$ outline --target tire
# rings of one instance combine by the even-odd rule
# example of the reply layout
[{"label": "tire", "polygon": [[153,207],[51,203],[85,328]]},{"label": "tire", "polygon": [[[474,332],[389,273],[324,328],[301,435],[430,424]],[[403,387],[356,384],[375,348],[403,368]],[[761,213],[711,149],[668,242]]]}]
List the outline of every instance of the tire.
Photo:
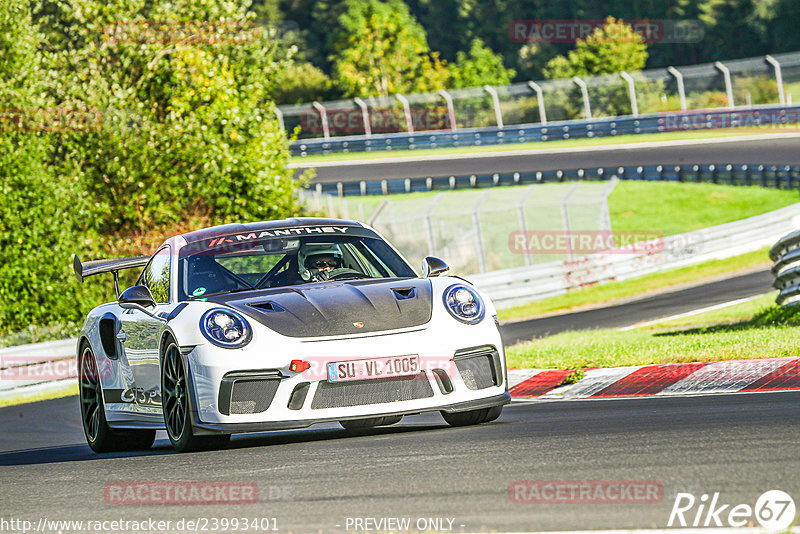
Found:
[{"label": "tire", "polygon": [[367,418],[363,419],[347,420],[340,421],[340,425],[347,430],[369,428],[380,426],[388,426],[400,422],[403,416],[383,416],[385,417]]},{"label": "tire", "polygon": [[446,422],[453,427],[474,425],[494,421],[502,414],[503,405],[493,407],[467,411],[461,412],[450,413],[442,411],[441,414]]},{"label": "tire", "polygon": [[108,426],[106,418],[101,384],[96,360],[91,347],[88,343],[84,343],[81,348],[80,358],[78,362],[79,376],[79,394],[81,409],[82,424],[87,442],[92,450],[97,453],[112,452],[116,451],[149,449],[152,445],[156,434],[154,430],[136,430],[114,431]]},{"label": "tire", "polygon": [[191,421],[190,410],[192,405],[186,370],[180,350],[174,340],[170,340],[165,349],[162,360],[161,371],[162,408],[167,434],[174,449],[180,452],[185,452],[223,448],[230,441],[230,435],[226,434],[206,436],[197,436],[194,432]]}]

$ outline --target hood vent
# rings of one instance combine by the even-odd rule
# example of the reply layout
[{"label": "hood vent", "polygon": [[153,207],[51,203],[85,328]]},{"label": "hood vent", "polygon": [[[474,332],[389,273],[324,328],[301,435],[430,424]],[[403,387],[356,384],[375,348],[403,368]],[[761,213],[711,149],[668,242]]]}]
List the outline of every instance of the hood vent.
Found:
[{"label": "hood vent", "polygon": [[265,302],[257,303],[250,303],[249,306],[256,308],[262,311],[274,313],[277,312],[282,312],[286,310],[275,302],[269,301]]}]

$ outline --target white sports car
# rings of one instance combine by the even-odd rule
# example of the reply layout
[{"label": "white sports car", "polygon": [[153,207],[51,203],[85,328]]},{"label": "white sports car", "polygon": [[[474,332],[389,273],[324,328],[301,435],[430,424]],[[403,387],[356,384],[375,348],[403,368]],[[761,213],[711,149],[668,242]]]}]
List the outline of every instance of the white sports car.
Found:
[{"label": "white sports car", "polygon": [[[494,306],[486,296],[460,277],[439,276],[449,269],[443,261],[430,257],[423,260],[423,277],[419,277],[405,259],[374,230],[357,222],[332,219],[297,218],[277,221],[220,226],[171,237],[152,256],[82,262],[72,258],[77,279],[105,272],[113,272],[118,301],[96,307],[87,316],[77,347],[82,420],[87,440],[94,452],[151,447],[157,430],[165,430],[175,448],[181,451],[224,446],[231,434],[306,427],[316,423],[338,421],[346,429],[394,424],[406,415],[439,410],[449,425],[467,425],[493,421],[510,400],[505,370],[505,357]],[[136,285],[119,293],[118,271],[143,267]]]}]

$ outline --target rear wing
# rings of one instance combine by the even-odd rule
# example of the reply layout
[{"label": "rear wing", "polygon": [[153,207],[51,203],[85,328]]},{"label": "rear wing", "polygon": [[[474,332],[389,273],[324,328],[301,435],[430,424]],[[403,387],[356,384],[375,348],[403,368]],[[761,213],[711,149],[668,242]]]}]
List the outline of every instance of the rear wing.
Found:
[{"label": "rear wing", "polygon": [[99,274],[109,272],[113,273],[115,290],[117,297],[120,295],[118,271],[143,267],[149,262],[151,256],[137,256],[88,261],[84,263],[81,262],[78,256],[73,254],[73,270],[79,282],[83,282],[85,278]]}]

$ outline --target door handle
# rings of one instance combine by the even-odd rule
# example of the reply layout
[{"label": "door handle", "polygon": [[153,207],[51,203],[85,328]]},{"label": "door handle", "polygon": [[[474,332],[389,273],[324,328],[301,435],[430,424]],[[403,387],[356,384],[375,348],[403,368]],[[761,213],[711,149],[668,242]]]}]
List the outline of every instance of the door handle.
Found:
[{"label": "door handle", "polygon": [[117,334],[116,336],[117,340],[123,343],[125,342],[127,338],[127,334],[122,330],[120,330]]}]

